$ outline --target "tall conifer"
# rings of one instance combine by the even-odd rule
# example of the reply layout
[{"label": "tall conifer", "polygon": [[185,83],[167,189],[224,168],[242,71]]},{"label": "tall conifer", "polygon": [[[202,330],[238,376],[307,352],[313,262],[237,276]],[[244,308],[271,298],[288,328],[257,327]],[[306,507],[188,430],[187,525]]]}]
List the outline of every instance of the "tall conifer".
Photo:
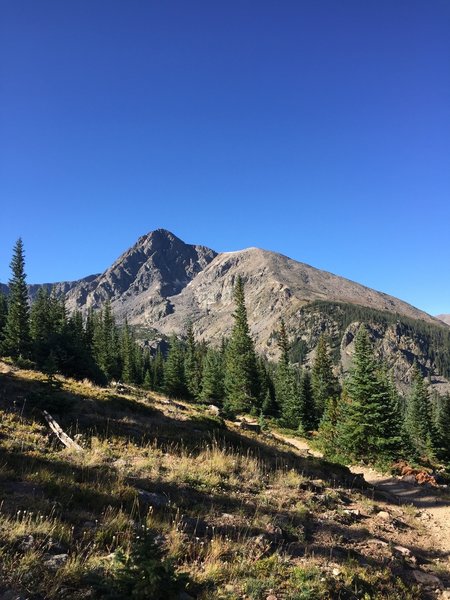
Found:
[{"label": "tall conifer", "polygon": [[392,402],[392,396],[386,377],[375,359],[371,343],[366,328],[362,325],[356,337],[352,371],[346,383],[346,390],[348,397],[342,404],[342,422],[338,424],[339,432],[339,444],[350,459],[375,461],[381,458],[386,459],[393,458],[399,451],[400,441],[398,412]]},{"label": "tall conifer", "polygon": [[431,407],[426,386],[417,364],[415,364],[413,369],[412,380],[412,387],[406,401],[406,408],[404,424],[404,429],[408,437],[409,445],[412,453],[415,458],[426,457],[430,457],[432,453],[432,432]]},{"label": "tall conifer", "polygon": [[339,395],[339,385],[337,379],[334,375],[332,365],[326,340],[323,334],[319,338],[315,358],[313,363],[311,376],[313,393],[318,419],[322,418],[328,398]]},{"label": "tall conifer", "polygon": [[232,414],[244,411],[249,411],[258,404],[259,394],[259,385],[255,351],[249,328],[245,303],[243,278],[238,277],[234,290],[234,297],[236,309],[233,315],[234,319],[234,324],[231,336],[227,346],[226,355],[225,380],[225,406]]},{"label": "tall conifer", "polygon": [[12,274],[9,284],[9,297],[7,318],[4,330],[4,339],[3,344],[4,352],[14,357],[26,357],[30,356],[31,344],[29,325],[29,313],[28,294],[26,281],[25,266],[23,243],[20,237],[14,247],[12,260],[10,264]]},{"label": "tall conifer", "polygon": [[166,362],[164,366],[164,390],[167,395],[177,398],[185,397],[187,393],[184,364],[184,353],[180,342],[175,335],[172,335],[168,354]]}]

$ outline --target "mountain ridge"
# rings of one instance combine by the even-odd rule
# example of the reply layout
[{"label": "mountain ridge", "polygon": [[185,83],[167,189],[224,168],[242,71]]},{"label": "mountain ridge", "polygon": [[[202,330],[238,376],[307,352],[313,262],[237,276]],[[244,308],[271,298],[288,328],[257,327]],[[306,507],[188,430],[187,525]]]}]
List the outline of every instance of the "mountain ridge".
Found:
[{"label": "mountain ridge", "polygon": [[219,253],[205,246],[186,243],[166,229],[157,229],[142,236],[101,274],[91,275],[77,281],[29,285],[30,296],[34,297],[40,287],[54,288],[57,295],[64,296],[68,313],[78,310],[85,314],[91,309],[100,309],[108,300],[119,323],[125,321],[145,332],[141,335],[166,336],[173,333],[183,335],[189,322],[193,324],[194,332],[197,338],[217,346],[231,331],[234,311],[233,290],[238,276],[244,279],[249,324],[257,350],[271,360],[278,357],[277,332],[282,317],[285,321],[293,346],[301,349],[298,360],[311,360],[320,334],[325,332],[342,365],[348,365],[357,319],[371,323],[372,337],[381,357],[388,354],[400,380],[407,382],[413,361],[417,361],[425,374],[450,374],[450,327],[429,314],[398,298],[275,252],[253,247],[241,250]]}]

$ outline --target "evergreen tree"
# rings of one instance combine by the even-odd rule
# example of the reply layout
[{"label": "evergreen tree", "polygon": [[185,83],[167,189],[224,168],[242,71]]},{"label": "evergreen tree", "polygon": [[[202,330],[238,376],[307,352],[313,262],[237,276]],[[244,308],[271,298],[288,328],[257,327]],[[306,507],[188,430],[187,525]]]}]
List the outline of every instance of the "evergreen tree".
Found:
[{"label": "evergreen tree", "polygon": [[225,407],[231,413],[248,412],[258,403],[259,393],[259,385],[255,351],[253,341],[250,335],[245,304],[244,287],[242,278],[238,277],[234,291],[234,297],[236,309],[233,315],[234,319],[234,324],[231,336],[227,346],[225,369]]},{"label": "evergreen tree", "polygon": [[104,378],[107,382],[113,379],[119,379],[122,371],[120,361],[119,337],[110,303],[106,302],[103,310],[98,313],[94,313],[90,316],[89,333],[92,337],[93,356]]},{"label": "evergreen tree", "polygon": [[413,368],[412,381],[412,386],[406,404],[404,427],[412,454],[414,458],[432,457],[432,432],[431,409],[427,389],[424,380],[416,363]]},{"label": "evergreen tree", "polygon": [[221,354],[215,350],[211,349],[207,351],[203,366],[203,370],[201,382],[200,400],[207,402],[211,402],[215,404],[221,404],[224,396],[224,379],[222,359]]},{"label": "evergreen tree", "polygon": [[7,319],[8,307],[6,295],[0,292],[0,353],[3,345],[4,333]]},{"label": "evergreen tree", "polygon": [[66,350],[65,353],[65,359],[61,364],[61,368],[66,375],[80,379],[86,378],[98,382],[102,382],[102,376],[92,354],[92,344],[84,327],[82,315],[80,311],[75,311],[65,323],[63,338]]},{"label": "evergreen tree", "polygon": [[185,358],[185,372],[186,384],[189,395],[192,399],[197,399],[200,393],[202,372],[201,371],[201,362],[194,335],[192,323],[189,323],[187,329],[187,338]]},{"label": "evergreen tree", "polygon": [[302,374],[299,389],[299,402],[301,414],[299,428],[303,432],[307,432],[315,430],[317,426],[316,412],[311,381],[311,374],[305,369]]},{"label": "evergreen tree", "polygon": [[257,359],[258,376],[260,384],[260,413],[266,416],[271,416],[275,417],[279,415],[279,408],[276,402],[275,393],[275,388],[269,370],[270,368],[266,360],[261,355]]},{"label": "evergreen tree", "polygon": [[134,338],[126,319],[121,334],[121,354],[122,376],[122,380],[126,383],[137,383],[138,378],[137,350]]},{"label": "evergreen tree", "polygon": [[152,389],[156,391],[162,391],[164,386],[164,358],[161,351],[158,346],[155,356],[152,361],[151,365],[152,373]]},{"label": "evergreen tree", "polygon": [[332,457],[337,455],[339,451],[338,424],[341,419],[341,403],[345,404],[347,400],[345,388],[342,392],[342,400],[336,396],[330,396],[326,402],[325,409],[319,425],[318,436],[319,448],[321,449],[325,456]]},{"label": "evergreen tree", "polygon": [[437,402],[435,414],[435,423],[434,423],[436,434],[436,442],[435,440],[436,451],[438,458],[450,464],[450,396],[448,393],[437,398]]},{"label": "evergreen tree", "polygon": [[333,372],[332,363],[330,358],[325,336],[322,334],[319,338],[315,357],[312,368],[312,388],[318,419],[322,418],[328,398],[339,396],[339,386],[338,381]]},{"label": "evergreen tree", "polygon": [[14,248],[12,260],[10,264],[12,276],[9,282],[9,295],[8,310],[4,332],[3,349],[5,353],[16,358],[20,356],[27,357],[30,355],[31,345],[29,326],[29,315],[28,294],[26,281],[24,253],[22,240],[19,238],[16,243]]},{"label": "evergreen tree", "polygon": [[339,445],[350,459],[374,461],[381,459],[391,459],[398,453],[401,440],[399,432],[399,425],[398,412],[393,404],[389,385],[383,372],[375,359],[369,337],[366,329],[363,325],[357,334],[355,342],[355,351],[352,372],[346,384],[348,397],[342,405],[342,419],[338,426]]},{"label": "evergreen tree", "polygon": [[300,402],[298,381],[296,379],[293,367],[289,364],[289,344],[284,321],[281,319],[278,341],[278,345],[280,352],[280,357],[275,376],[275,393],[276,401],[280,408],[282,425],[296,430],[300,425],[302,416],[302,408]]},{"label": "evergreen tree", "polygon": [[164,366],[164,390],[167,395],[177,398],[184,398],[187,394],[184,366],[184,353],[180,341],[173,335],[170,340],[170,344],[169,351],[166,362]]}]

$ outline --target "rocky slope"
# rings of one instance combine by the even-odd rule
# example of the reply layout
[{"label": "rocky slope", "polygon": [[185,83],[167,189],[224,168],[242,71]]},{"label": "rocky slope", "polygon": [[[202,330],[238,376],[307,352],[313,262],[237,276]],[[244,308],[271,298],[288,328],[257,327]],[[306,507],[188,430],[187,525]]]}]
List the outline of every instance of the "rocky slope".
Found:
[{"label": "rocky slope", "polygon": [[133,324],[156,324],[159,319],[173,310],[168,298],[179,293],[216,256],[216,252],[203,246],[188,245],[166,230],[159,229],[139,238],[136,244],[119,257],[105,272],[93,278],[87,278],[70,287],[66,294],[66,304],[69,311],[80,309],[84,311],[90,308],[98,309],[107,301],[111,302],[113,310],[120,321],[126,318]]},{"label": "rocky slope", "polygon": [[438,319],[447,324],[448,325],[450,325],[450,314],[439,314],[441,315],[436,315],[436,319]]}]

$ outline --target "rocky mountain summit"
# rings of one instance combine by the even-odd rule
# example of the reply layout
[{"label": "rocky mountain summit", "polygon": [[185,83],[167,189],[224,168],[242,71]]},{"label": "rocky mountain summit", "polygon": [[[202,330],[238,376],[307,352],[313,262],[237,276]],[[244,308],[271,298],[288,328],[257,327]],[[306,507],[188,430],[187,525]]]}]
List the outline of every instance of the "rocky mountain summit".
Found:
[{"label": "rocky mountain summit", "polygon": [[[158,229],[138,239],[135,245],[125,252],[102,274],[92,275],[78,281],[44,285],[65,298],[68,311],[98,309],[108,300],[119,322],[126,320],[132,325],[138,326],[142,335],[184,333],[188,322],[192,322],[197,337],[218,345],[223,337],[230,333],[233,322],[233,289],[238,275],[244,279],[250,327],[258,350],[270,358],[277,358],[277,332],[281,317],[285,320],[293,346],[293,359],[307,363],[312,357],[321,332],[328,335],[336,361],[345,370],[350,362],[355,329],[360,322],[368,323],[372,338],[380,355],[388,359],[398,380],[408,383],[412,362],[417,361],[425,374],[450,376],[450,326],[401,300],[344,278],[297,261],[277,253],[255,248],[232,252],[218,253],[204,246],[187,244],[167,230]],[[32,285],[29,289],[32,298],[40,286]]]},{"label": "rocky mountain summit", "polygon": [[102,274],[85,279],[69,287],[66,293],[66,305],[69,311],[80,309],[84,312],[90,308],[99,309],[106,301],[110,301],[114,312],[120,322],[126,318],[133,324],[154,325],[164,316],[173,310],[168,298],[180,293],[188,283],[214,259],[217,253],[206,247],[186,244],[171,233],[163,229],[158,229],[138,239],[135,245],[124,253]]}]

